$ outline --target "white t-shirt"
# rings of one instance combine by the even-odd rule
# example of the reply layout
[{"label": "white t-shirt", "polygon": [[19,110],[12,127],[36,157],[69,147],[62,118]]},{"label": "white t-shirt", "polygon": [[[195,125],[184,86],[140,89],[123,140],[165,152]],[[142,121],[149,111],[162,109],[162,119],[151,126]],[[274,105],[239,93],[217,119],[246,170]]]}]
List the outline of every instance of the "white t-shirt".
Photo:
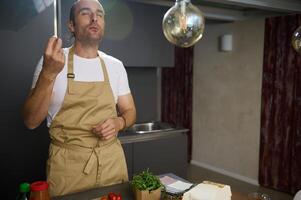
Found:
[{"label": "white t-shirt", "polygon": [[[125,95],[130,93],[130,90],[128,82],[127,74],[122,62],[119,60],[100,51],[98,51],[100,57],[104,60],[108,74],[111,87],[114,95],[115,102],[116,104],[119,96]],[[69,48],[64,48],[65,60],[65,65],[63,69],[57,76],[55,81],[50,104],[48,111],[47,122],[48,127],[50,126],[53,119],[60,109],[62,105],[66,91],[67,87],[67,74],[68,58]],[[88,82],[95,81],[103,81],[104,79],[103,72],[101,67],[100,60],[98,57],[92,59],[88,59],[84,58],[74,55],[74,67],[75,81],[84,81]],[[34,88],[38,79],[40,73],[42,69],[43,56],[36,67],[34,75],[32,84],[32,88]]]}]

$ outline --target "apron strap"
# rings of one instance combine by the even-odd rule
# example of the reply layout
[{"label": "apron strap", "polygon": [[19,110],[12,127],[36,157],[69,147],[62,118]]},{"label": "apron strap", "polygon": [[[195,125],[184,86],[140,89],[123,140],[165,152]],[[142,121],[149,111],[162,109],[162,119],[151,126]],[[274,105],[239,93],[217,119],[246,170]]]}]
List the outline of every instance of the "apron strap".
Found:
[{"label": "apron strap", "polygon": [[[75,76],[74,71],[74,46],[73,46],[69,49],[68,60],[68,73],[67,71],[68,85],[69,83],[69,82],[74,80]],[[104,78],[104,82],[109,82],[109,78],[105,63],[103,59],[99,56],[99,54],[98,53],[99,60],[100,58],[100,62],[102,69]]]},{"label": "apron strap", "polygon": [[88,160],[83,170],[83,173],[87,175],[90,174],[91,171],[96,160],[100,160],[97,155],[97,153],[96,148],[93,148],[93,150],[90,155]]},{"label": "apron strap", "polygon": [[86,153],[90,153],[89,159],[87,161],[83,170],[83,173],[89,175],[97,159],[100,165],[100,159],[98,155],[98,152],[102,147],[113,144],[114,143],[117,141],[117,137],[112,138],[112,139],[104,141],[100,143],[95,147],[84,147],[76,145],[72,145],[63,143],[56,140],[52,140],[51,143],[53,145],[57,146],[61,148],[68,149],[75,151],[85,152]]},{"label": "apron strap", "polygon": [[73,46],[69,49],[68,60],[68,69],[67,73],[68,87],[70,86],[70,82],[74,80],[75,76],[73,68],[74,56],[74,48]]},{"label": "apron strap", "polygon": [[109,82],[109,79],[108,74],[104,60],[99,56],[100,62],[101,64],[104,77],[104,81],[107,82]]}]

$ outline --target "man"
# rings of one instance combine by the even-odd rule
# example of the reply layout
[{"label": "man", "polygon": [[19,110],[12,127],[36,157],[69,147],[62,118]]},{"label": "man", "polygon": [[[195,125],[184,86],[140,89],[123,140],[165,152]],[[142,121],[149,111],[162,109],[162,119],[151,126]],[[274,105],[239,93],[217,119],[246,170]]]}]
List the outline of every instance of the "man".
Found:
[{"label": "man", "polygon": [[[75,38],[74,45],[70,48],[62,49],[62,42],[60,38],[51,37],[48,42],[43,57],[37,67],[32,89],[24,105],[23,112],[25,124],[31,129],[36,128],[47,117],[51,142],[49,149],[49,158],[47,162],[47,178],[51,197],[79,191],[91,188],[120,183],[128,180],[127,168],[122,147],[116,136],[119,131],[132,125],[136,119],[136,111],[133,99],[128,84],[126,72],[122,63],[118,60],[97,50],[104,33],[104,11],[102,5],[96,0],[77,0],[71,8],[68,28]],[[118,109],[119,116],[117,115],[116,104]]]}]

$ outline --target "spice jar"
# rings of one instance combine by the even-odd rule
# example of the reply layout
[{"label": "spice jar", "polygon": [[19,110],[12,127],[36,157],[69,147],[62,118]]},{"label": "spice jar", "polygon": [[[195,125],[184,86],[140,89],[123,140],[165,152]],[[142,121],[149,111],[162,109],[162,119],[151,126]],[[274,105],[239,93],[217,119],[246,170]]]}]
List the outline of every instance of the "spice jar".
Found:
[{"label": "spice jar", "polygon": [[30,187],[31,191],[30,198],[30,200],[50,200],[50,198],[48,190],[48,183],[45,181],[38,181],[33,183],[32,183]]}]

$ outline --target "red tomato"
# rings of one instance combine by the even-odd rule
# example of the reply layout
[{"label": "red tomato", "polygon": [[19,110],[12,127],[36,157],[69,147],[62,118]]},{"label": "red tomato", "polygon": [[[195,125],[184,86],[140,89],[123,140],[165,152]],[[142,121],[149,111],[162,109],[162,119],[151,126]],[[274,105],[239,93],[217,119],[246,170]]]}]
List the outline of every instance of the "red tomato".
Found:
[{"label": "red tomato", "polygon": [[107,197],[101,197],[101,199],[99,200],[108,200]]},{"label": "red tomato", "polygon": [[110,192],[108,196],[109,196],[109,200],[117,200],[117,195],[115,193],[111,192]]},{"label": "red tomato", "polygon": [[117,200],[122,200],[121,194],[118,194],[117,196]]}]

